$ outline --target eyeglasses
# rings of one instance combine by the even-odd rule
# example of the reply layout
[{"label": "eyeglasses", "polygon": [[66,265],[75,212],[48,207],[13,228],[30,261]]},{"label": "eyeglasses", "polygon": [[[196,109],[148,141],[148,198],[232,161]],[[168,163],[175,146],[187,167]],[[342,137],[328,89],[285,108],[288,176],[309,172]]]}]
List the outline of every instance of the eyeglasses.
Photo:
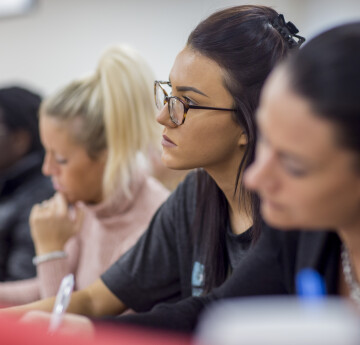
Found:
[{"label": "eyeglasses", "polygon": [[154,81],[154,91],[156,107],[161,111],[167,103],[168,105],[168,109],[171,121],[178,126],[184,124],[186,116],[189,109],[205,109],[212,110],[229,111],[233,111],[236,109],[222,108],[191,105],[183,100],[175,96],[169,96],[164,87],[166,84],[170,89],[172,84],[168,81]]}]

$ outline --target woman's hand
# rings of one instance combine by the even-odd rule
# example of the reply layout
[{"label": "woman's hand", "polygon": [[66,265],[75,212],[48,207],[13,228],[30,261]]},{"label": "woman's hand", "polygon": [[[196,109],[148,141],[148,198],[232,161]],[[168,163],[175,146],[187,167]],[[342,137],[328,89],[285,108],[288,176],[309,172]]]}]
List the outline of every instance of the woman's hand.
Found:
[{"label": "woman's hand", "polygon": [[54,197],[40,204],[35,205],[32,209],[30,216],[30,221],[31,233],[36,250],[36,254],[39,255],[55,251],[63,250],[65,243],[73,236],[77,233],[81,225],[83,218],[83,212],[81,209],[74,207],[69,207],[65,198],[62,194],[56,193]]}]

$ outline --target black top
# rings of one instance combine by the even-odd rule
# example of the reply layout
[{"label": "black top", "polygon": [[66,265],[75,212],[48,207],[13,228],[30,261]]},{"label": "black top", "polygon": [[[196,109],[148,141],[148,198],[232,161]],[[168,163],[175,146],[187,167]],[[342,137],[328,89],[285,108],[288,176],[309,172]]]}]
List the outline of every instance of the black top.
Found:
[{"label": "black top", "polygon": [[[138,312],[147,311],[160,302],[175,302],[190,296],[198,296],[202,294],[202,286],[204,279],[202,259],[197,254],[202,243],[193,244],[192,223],[195,215],[196,199],[196,173],[191,172],[160,208],[154,216],[147,230],[135,246],[126,253],[105,272],[101,278],[106,286],[128,307]],[[251,242],[251,229],[240,235],[234,235],[228,224],[226,238],[227,250],[230,264],[229,271],[233,269],[243,257]]]},{"label": "black top", "polygon": [[196,325],[200,314],[206,306],[214,300],[245,296],[295,294],[295,278],[298,271],[304,268],[312,268],[318,271],[324,278],[328,294],[337,294],[338,288],[337,284],[338,280],[340,249],[340,239],[335,233],[324,231],[280,231],[267,228],[263,233],[258,243],[250,250],[248,254],[235,269],[231,277],[220,287],[216,289],[209,295],[205,297],[190,297],[174,305],[164,304],[157,305],[151,312],[141,314],[121,316],[117,318],[117,322],[135,324],[156,328],[167,329],[185,332],[192,332]]},{"label": "black top", "polygon": [[28,155],[15,164],[10,170],[0,176],[0,281],[20,280],[32,277],[36,275],[36,269],[32,263],[32,259],[35,253],[29,226],[29,217],[32,206],[52,196],[54,192],[50,180],[41,174],[42,159],[42,155],[39,151]]}]

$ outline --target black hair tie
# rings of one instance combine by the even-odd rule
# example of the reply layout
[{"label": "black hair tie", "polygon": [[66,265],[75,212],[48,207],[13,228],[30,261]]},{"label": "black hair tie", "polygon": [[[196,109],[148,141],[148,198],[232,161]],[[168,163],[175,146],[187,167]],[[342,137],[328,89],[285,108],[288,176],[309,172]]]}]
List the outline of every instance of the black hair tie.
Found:
[{"label": "black hair tie", "polygon": [[279,14],[274,20],[271,24],[277,30],[287,43],[289,46],[289,48],[298,48],[305,42],[305,38],[296,34],[299,32],[299,31],[295,25],[291,22],[286,22],[283,15]]}]

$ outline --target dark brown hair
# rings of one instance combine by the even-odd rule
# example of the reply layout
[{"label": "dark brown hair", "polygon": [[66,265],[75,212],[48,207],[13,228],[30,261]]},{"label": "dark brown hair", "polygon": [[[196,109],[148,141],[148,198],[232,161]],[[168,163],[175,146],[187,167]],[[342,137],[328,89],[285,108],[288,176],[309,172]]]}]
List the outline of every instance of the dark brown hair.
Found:
[{"label": "dark brown hair", "polygon": [[[253,242],[259,237],[261,226],[261,221],[259,213],[259,199],[255,194],[245,191],[242,184],[242,172],[254,159],[256,136],[256,129],[254,115],[259,102],[260,91],[266,78],[274,66],[287,55],[288,51],[295,45],[289,45],[289,39],[285,39],[281,33],[272,25],[279,15],[276,11],[268,7],[260,6],[237,6],[218,11],[200,23],[189,36],[187,44],[190,48],[215,61],[224,71],[224,85],[233,97],[235,110],[233,116],[234,122],[243,128],[248,138],[248,144],[243,158],[239,165],[237,176],[234,187],[234,197],[238,189],[241,205],[247,205],[244,200],[250,200],[250,207],[247,211],[253,217]],[[222,191],[205,171],[199,169],[198,174],[197,207],[193,225],[196,242],[201,244],[202,251],[199,255],[205,267],[205,274],[204,293],[209,291],[223,282],[228,274],[228,259],[226,247],[226,230],[229,217],[228,212],[228,204]]]},{"label": "dark brown hair", "polygon": [[338,143],[348,149],[360,154],[360,70],[359,66],[360,60],[360,22],[342,25],[325,32],[312,39],[303,49],[286,61],[286,66],[291,86],[294,90],[309,101],[316,115],[333,122],[337,127],[337,137]]}]

